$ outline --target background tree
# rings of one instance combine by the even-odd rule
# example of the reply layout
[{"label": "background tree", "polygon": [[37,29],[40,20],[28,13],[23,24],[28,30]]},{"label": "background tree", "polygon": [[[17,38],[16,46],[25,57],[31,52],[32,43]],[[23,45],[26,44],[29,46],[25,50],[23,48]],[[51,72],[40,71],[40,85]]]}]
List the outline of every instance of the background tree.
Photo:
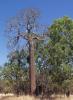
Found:
[{"label": "background tree", "polygon": [[69,79],[70,81],[70,78],[73,72],[72,73],[73,65],[72,66],[73,59],[72,61],[73,53],[73,47],[72,49],[73,45],[73,38],[72,40],[73,36],[73,20],[67,17],[63,17],[63,18],[58,19],[55,21],[54,22],[49,28],[48,36],[49,35],[48,43],[45,48],[46,56],[46,58],[48,58],[45,65],[47,65],[48,62],[48,65],[49,71],[52,75],[52,80],[54,83],[58,83],[59,87],[63,85],[62,84],[64,81],[65,80]]},{"label": "background tree", "polygon": [[[28,84],[28,88],[29,88],[28,73],[28,68],[27,63],[26,59],[27,61],[26,57],[27,59],[27,53],[26,55],[25,51],[21,50],[22,51],[17,51],[10,53],[9,60],[7,64],[6,63],[2,71],[3,80],[5,80],[6,88],[6,89],[9,93],[9,91],[13,92],[17,94],[26,93],[26,92],[27,88],[26,90]],[[8,87],[10,89],[7,90]]]},{"label": "background tree", "polygon": [[[72,76],[73,74],[73,59],[72,61],[73,57],[73,38],[72,40],[73,36],[73,20],[67,17],[63,17],[63,18],[58,19],[54,21],[54,22],[49,28],[47,34],[49,36],[45,42],[44,41],[43,45],[44,46],[40,45],[38,51],[39,53],[37,54],[41,55],[39,57],[40,59],[38,65],[40,62],[40,67],[45,77],[44,79],[45,81],[44,80],[45,83],[45,87],[46,85],[48,90],[48,88],[54,91],[59,93],[59,91],[61,92],[64,87],[62,89],[62,85],[64,86],[66,86],[62,84],[66,82],[66,80],[73,80]],[[47,86],[46,84],[47,82]]]}]

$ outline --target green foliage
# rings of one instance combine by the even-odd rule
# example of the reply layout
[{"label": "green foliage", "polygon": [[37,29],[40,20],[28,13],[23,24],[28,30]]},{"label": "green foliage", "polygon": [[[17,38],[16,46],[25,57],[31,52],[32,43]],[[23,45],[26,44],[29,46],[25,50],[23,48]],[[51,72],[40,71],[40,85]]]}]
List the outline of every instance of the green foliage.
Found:
[{"label": "green foliage", "polygon": [[[48,56],[49,54],[48,61],[48,65],[49,63],[52,67],[53,65],[51,72],[53,76],[52,75],[53,82],[57,82],[59,86],[63,86],[62,85],[64,81],[72,79],[72,76],[71,76],[73,72],[72,64],[73,52],[73,47],[72,49],[73,45],[73,39],[72,41],[73,33],[73,20],[67,17],[62,17],[64,18],[61,18],[57,20],[49,27],[50,33],[49,32],[50,39],[47,45],[48,45],[48,54],[49,52]],[[67,86],[70,84],[68,83],[69,84],[65,86]]]},{"label": "green foliage", "polygon": [[[72,66],[73,62],[73,20],[67,17],[63,17],[63,18],[58,19],[55,21],[54,22],[48,29],[49,29],[48,32],[49,36],[48,38],[48,42],[44,45],[43,43],[43,46],[39,44],[40,45],[39,48],[40,57],[41,61],[41,65],[40,65],[42,69],[41,72],[43,71],[43,76],[44,74],[46,75],[45,78],[46,76],[45,81],[45,87],[46,85],[46,80],[47,80],[48,86],[49,88],[50,82],[49,83],[48,80],[50,78],[47,77],[51,77],[51,80],[50,80],[52,85],[51,90],[52,88],[57,90],[57,89],[61,91],[64,87],[62,87],[62,84],[66,82],[65,81],[69,80],[71,82],[72,79],[73,81],[72,75],[73,77],[73,64]],[[69,82],[68,82],[66,86],[68,87],[70,85]]]},{"label": "green foliage", "polygon": [[[23,63],[25,56],[24,56],[22,51],[20,52],[17,51],[13,52],[13,53],[10,58],[10,55],[9,58],[9,63],[6,63],[2,71],[3,75],[3,79],[5,80],[6,87],[5,89],[8,90],[9,91],[13,91],[17,93],[22,92],[25,90],[26,84],[25,86],[26,82],[28,84],[29,83],[28,76],[28,68],[25,63]],[[10,89],[6,89],[7,88],[8,88]]]},{"label": "green foliage", "polygon": [[[48,32],[47,32],[49,37],[44,41],[38,42],[36,43],[35,54],[36,71],[36,75],[37,79],[36,81],[37,85],[41,85],[44,91],[48,91],[49,90],[56,92],[56,93],[63,92],[63,93],[67,91],[68,90],[73,91],[73,20],[68,17],[64,16],[66,17],[60,18],[54,21],[52,25],[48,28]],[[27,60],[29,53],[28,55],[28,51],[21,50],[19,51],[17,50],[13,52],[9,55],[9,62],[6,64],[5,65],[2,70],[2,74],[1,71],[0,73],[2,75],[1,78],[5,83],[7,87],[4,89],[8,90],[7,89],[11,91],[11,89],[15,89],[19,91],[22,91],[22,89],[26,89],[28,87],[29,89],[29,84],[28,73],[29,75],[28,64]],[[47,92],[43,92],[45,93]]]}]

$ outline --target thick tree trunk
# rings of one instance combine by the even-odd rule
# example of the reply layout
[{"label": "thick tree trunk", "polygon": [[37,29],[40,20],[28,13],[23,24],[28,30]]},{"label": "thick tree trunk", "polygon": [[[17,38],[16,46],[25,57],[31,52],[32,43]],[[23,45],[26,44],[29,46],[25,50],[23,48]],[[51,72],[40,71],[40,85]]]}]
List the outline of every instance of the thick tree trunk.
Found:
[{"label": "thick tree trunk", "polygon": [[29,55],[30,59],[29,66],[29,72],[30,84],[30,91],[32,96],[35,92],[36,86],[36,78],[35,73],[36,75],[35,68],[35,64],[34,51],[34,45],[32,37],[30,37],[29,40]]}]

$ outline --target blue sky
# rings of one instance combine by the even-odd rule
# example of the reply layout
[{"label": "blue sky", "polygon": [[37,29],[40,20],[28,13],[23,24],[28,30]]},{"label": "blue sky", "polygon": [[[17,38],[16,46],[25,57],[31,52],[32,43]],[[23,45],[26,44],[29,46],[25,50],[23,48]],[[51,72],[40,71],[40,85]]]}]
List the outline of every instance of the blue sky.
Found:
[{"label": "blue sky", "polygon": [[5,36],[3,35],[6,33],[4,33],[6,21],[11,17],[16,15],[17,12],[22,9],[29,8],[36,8],[40,10],[41,14],[41,19],[40,21],[41,23],[50,25],[53,21],[54,20],[63,16],[68,16],[72,18],[73,18],[73,0],[0,0],[0,65],[3,65],[7,60],[8,49],[7,48],[7,41]]}]

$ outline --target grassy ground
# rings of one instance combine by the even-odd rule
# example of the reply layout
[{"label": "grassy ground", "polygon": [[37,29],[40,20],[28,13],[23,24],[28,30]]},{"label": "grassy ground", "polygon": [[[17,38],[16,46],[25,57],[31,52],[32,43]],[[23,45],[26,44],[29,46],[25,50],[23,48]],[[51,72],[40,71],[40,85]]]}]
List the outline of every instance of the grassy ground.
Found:
[{"label": "grassy ground", "polygon": [[32,97],[28,96],[30,95],[26,96],[18,96],[20,97],[13,96],[9,96],[5,95],[7,96],[0,96],[0,100],[73,100],[73,95],[71,95],[68,99],[66,96],[60,95],[52,96],[52,98],[51,99],[47,98],[48,99],[43,99]]}]

